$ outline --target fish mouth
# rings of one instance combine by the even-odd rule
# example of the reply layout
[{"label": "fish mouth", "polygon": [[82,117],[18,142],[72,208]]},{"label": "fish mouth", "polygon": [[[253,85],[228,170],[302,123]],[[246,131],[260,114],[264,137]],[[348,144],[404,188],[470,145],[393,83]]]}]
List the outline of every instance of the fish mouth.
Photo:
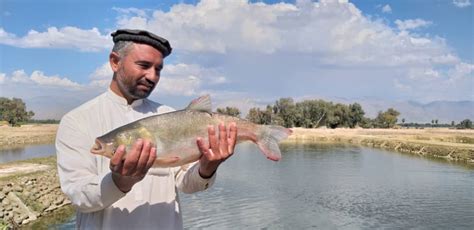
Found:
[{"label": "fish mouth", "polygon": [[95,143],[92,147],[90,151],[92,151],[90,152],[94,154],[103,155],[105,153],[105,149],[103,144],[100,140],[96,139],[95,142]]}]

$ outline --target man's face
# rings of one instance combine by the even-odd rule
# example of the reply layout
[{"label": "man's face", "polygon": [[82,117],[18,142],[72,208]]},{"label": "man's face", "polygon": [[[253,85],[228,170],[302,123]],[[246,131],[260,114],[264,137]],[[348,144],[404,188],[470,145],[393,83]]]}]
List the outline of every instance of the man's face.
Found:
[{"label": "man's face", "polygon": [[163,57],[161,53],[151,46],[144,44],[133,44],[127,54],[119,61],[118,69],[115,73],[115,79],[120,90],[129,101],[148,97],[155,87],[160,78],[160,73],[163,67]]}]

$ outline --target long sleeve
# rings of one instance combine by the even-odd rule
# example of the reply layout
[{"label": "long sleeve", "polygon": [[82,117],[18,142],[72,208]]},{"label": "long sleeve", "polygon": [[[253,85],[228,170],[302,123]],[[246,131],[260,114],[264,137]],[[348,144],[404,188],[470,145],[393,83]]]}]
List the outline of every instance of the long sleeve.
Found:
[{"label": "long sleeve", "polygon": [[181,192],[186,193],[194,193],[200,191],[206,190],[214,184],[216,177],[217,172],[210,178],[206,179],[201,177],[199,173],[199,165],[200,167],[199,161],[188,165],[177,167],[175,174],[177,187]]},{"label": "long sleeve", "polygon": [[97,157],[90,153],[89,149],[85,149],[92,144],[91,139],[85,130],[81,123],[66,115],[60,122],[56,140],[58,170],[62,191],[69,197],[73,204],[77,207],[79,211],[86,213],[101,210],[109,206],[126,195],[117,188],[112,179],[111,173],[100,174],[97,165]]}]

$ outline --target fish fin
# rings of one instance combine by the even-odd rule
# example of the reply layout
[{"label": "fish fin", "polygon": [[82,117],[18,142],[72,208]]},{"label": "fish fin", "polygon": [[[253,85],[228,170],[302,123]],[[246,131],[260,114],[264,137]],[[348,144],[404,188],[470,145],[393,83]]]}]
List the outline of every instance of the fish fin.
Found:
[{"label": "fish fin", "polygon": [[287,138],[292,132],[292,130],[279,126],[271,126],[265,125],[260,127],[259,131],[257,133],[257,139],[256,143],[261,151],[262,151],[269,160],[277,161],[281,159],[281,153],[278,144],[278,142],[282,140]]},{"label": "fish fin", "polygon": [[209,94],[202,96],[193,100],[186,108],[186,110],[193,110],[211,113],[212,111],[212,107],[211,103],[210,96]]}]

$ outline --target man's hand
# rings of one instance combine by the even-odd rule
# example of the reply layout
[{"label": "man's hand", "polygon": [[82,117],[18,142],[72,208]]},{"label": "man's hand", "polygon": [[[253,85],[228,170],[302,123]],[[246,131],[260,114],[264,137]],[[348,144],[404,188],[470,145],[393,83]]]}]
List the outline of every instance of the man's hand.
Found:
[{"label": "man's hand", "polygon": [[[117,149],[114,155],[110,161],[110,168],[112,172],[112,178],[117,187],[123,192],[127,192],[130,191],[134,184],[142,180],[150,168],[153,164],[156,158],[156,149],[151,142],[146,140],[138,139],[134,144],[132,148],[128,154],[126,154],[124,145],[120,145]],[[123,157],[126,155],[126,158]]]},{"label": "man's hand", "polygon": [[229,126],[229,131],[223,123],[219,124],[219,137],[217,137],[216,132],[214,126],[208,126],[208,135],[209,143],[205,143],[202,138],[197,138],[197,144],[200,151],[202,155],[200,159],[200,163],[199,174],[204,178],[210,178],[215,172],[220,164],[228,158],[233,154],[237,138],[237,129],[236,125],[233,121]]}]

